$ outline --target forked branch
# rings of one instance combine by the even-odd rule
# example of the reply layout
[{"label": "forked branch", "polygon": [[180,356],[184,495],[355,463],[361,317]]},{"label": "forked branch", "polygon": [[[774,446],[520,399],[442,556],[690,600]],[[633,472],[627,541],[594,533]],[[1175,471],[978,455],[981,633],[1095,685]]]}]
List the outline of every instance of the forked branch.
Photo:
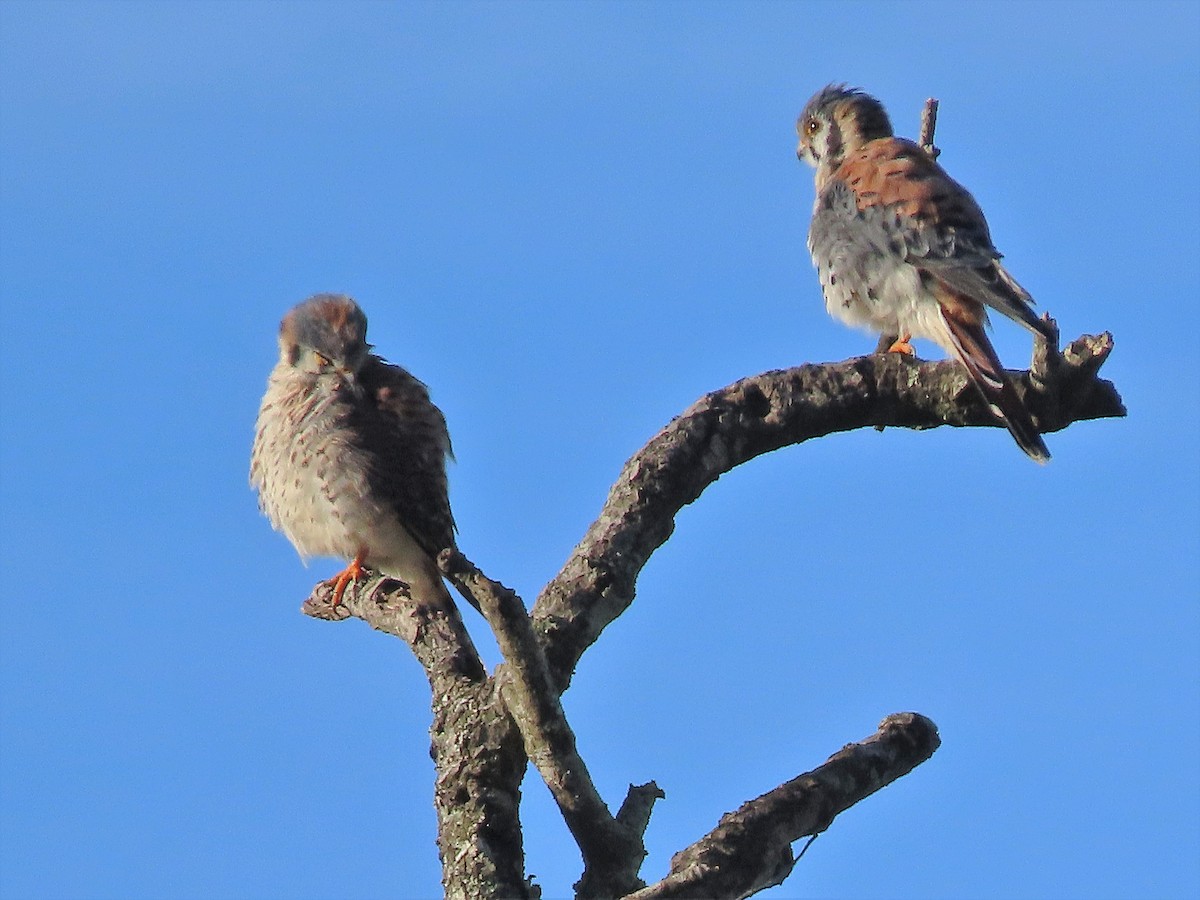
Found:
[{"label": "forked branch", "polygon": [[[813,364],[749,377],[703,397],[659,432],[626,463],[602,510],[558,576],[541,592],[530,620],[520,599],[464,561],[443,560],[444,570],[481,605],[508,661],[489,679],[455,609],[415,609],[399,587],[382,582],[347,596],[346,611],[408,642],[429,675],[434,697],[434,751],[438,777],[436,797],[447,897],[534,897],[537,891],[525,880],[517,806],[526,756],[532,758],[558,801],[588,863],[578,896],[611,897],[635,889],[644,851],[641,840],[654,800],[662,794],[653,783],[632,789],[614,818],[590,781],[558,702],[581,655],[632,601],[640,568],[673,531],[675,515],[725,472],[763,453],[825,435],[871,426],[993,426],[997,424],[956,363],[917,361],[901,354],[879,354],[831,364]],[[744,896],[784,879],[794,863],[790,842],[825,829],[833,816],[928,758],[937,746],[936,728],[920,715],[904,714],[887,719],[876,736],[837,753],[825,765],[752,801],[726,817],[712,833],[675,857],[669,877],[632,897]],[[1042,431],[1056,431],[1078,421],[1126,414],[1115,387],[1096,374],[1113,347],[1110,334],[1078,338],[1061,354],[1046,341],[1037,343],[1031,371],[1010,373]],[[318,616],[329,598],[319,585],[305,610]]]},{"label": "forked branch", "polygon": [[655,785],[632,787],[619,815],[614,817],[599,793],[576,746],[575,736],[569,725],[525,607],[514,591],[488,578],[460,552],[444,551],[439,560],[440,569],[476,603],[494,633],[504,660],[495,675],[501,695],[521,733],[526,754],[546,783],[583,856],[585,868],[578,890],[581,896],[617,897],[643,885],[637,874],[646,853],[642,841],[654,798],[662,795]]}]

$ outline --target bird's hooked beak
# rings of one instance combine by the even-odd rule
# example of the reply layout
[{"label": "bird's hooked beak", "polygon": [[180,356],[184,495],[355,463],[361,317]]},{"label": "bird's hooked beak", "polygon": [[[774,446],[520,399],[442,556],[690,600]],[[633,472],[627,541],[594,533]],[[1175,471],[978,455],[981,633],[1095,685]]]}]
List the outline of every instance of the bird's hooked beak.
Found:
[{"label": "bird's hooked beak", "polygon": [[338,365],[334,366],[334,371],[340,383],[345,384],[350,390],[357,390],[359,385],[358,375],[373,345],[366,343],[361,353],[351,353]]}]

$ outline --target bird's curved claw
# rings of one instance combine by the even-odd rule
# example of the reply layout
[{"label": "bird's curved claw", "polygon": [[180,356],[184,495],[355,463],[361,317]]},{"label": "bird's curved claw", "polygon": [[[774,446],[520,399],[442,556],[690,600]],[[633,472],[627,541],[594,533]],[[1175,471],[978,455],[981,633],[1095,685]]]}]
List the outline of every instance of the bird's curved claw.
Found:
[{"label": "bird's curved claw", "polygon": [[363,563],[366,557],[366,549],[362,547],[348,566],[334,578],[334,592],[331,607],[335,609],[340,605],[346,588],[351,581],[356,582],[363,577]]}]

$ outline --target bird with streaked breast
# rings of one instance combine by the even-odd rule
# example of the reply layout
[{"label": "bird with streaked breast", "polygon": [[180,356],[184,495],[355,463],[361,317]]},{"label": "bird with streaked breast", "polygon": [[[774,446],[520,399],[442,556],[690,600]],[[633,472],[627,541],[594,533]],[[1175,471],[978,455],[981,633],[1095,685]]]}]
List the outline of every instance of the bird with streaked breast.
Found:
[{"label": "bird with streaked breast", "polygon": [[284,533],[302,557],[329,556],[349,561],[335,579],[333,606],[339,605],[348,584],[360,578],[364,565],[399,580],[418,601],[442,603],[452,602],[435,562],[440,550],[455,547],[455,527],[449,503],[445,461],[452,451],[445,418],[431,400],[427,388],[406,370],[375,355],[366,340],[367,318],[356,302],[342,295],[318,294],[294,307],[283,318],[279,331],[279,359],[270,375],[258,415],[249,476],[262,510],[276,529]]}]

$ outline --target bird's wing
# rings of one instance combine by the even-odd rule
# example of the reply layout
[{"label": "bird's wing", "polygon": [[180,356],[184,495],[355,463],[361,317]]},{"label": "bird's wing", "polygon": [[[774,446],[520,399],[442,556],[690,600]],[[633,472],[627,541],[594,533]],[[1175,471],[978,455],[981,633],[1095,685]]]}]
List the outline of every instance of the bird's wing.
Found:
[{"label": "bird's wing", "polygon": [[865,229],[876,233],[874,239],[956,292],[981,302],[1037,333],[1046,333],[1046,327],[1032,311],[1033,298],[999,263],[1000,255],[993,245],[984,214],[970,193],[953,179],[918,145],[898,137],[871,141],[842,164],[833,177],[844,182],[853,194]]},{"label": "bird's wing", "polygon": [[371,354],[359,372],[359,381],[370,402],[364,405],[356,428],[370,451],[369,477],[373,492],[396,510],[399,520],[431,557],[455,545],[454,534],[455,528],[448,497],[446,459],[453,456],[445,417],[431,401],[426,386],[403,368],[388,363]]}]

